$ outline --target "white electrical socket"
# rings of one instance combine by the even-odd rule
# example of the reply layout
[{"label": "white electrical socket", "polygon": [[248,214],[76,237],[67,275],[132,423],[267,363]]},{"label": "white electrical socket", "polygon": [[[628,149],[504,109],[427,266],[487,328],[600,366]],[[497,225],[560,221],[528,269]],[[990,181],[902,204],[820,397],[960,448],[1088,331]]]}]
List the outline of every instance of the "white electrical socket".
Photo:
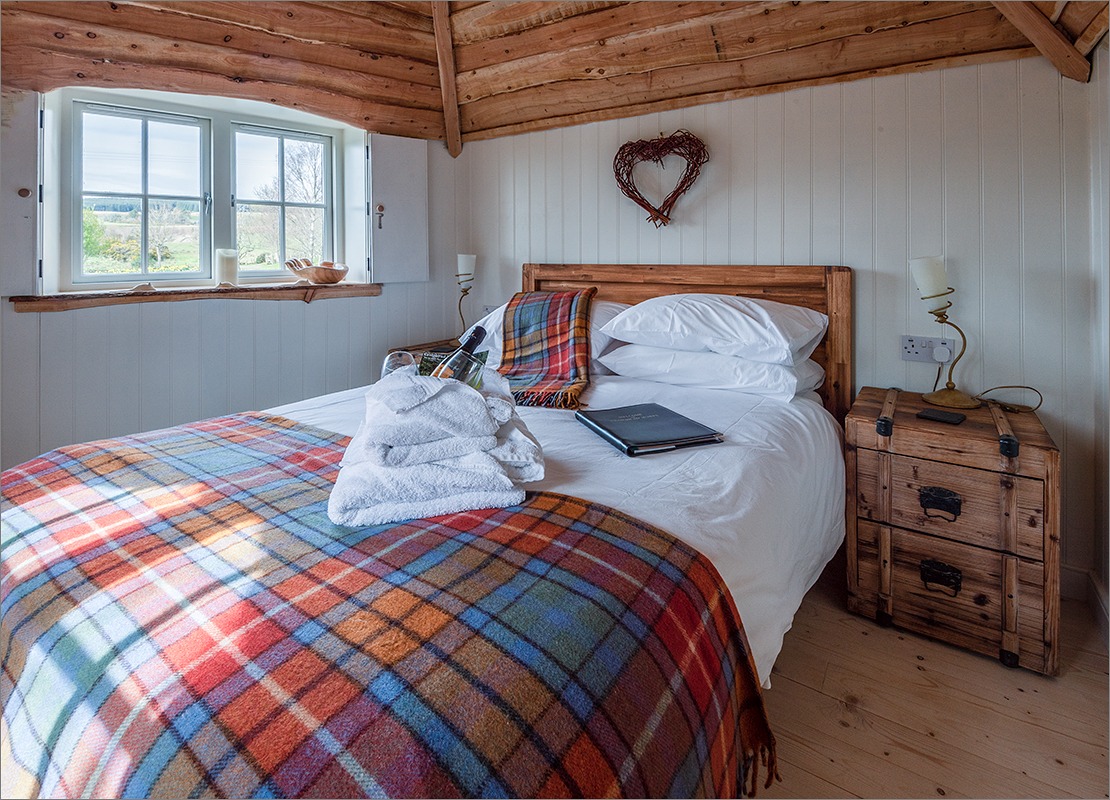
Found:
[{"label": "white electrical socket", "polygon": [[[901,336],[902,360],[911,361],[920,361],[930,363],[949,363],[955,355],[955,344],[954,340],[937,337],[913,336]],[[941,351],[937,352],[938,348],[947,348]]]}]

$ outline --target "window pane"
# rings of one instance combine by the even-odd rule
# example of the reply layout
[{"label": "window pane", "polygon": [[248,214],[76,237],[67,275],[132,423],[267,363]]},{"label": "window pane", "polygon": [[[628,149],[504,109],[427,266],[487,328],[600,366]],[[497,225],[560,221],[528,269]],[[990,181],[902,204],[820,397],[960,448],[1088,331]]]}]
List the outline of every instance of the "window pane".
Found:
[{"label": "window pane", "polygon": [[141,272],[141,212],[142,204],[140,198],[107,198],[87,197],[83,199],[82,216],[82,275],[104,275],[125,274]]},{"label": "window pane", "polygon": [[280,200],[280,194],[278,152],[278,139],[271,136],[265,136],[238,131],[236,135],[235,155],[236,185],[236,197],[242,199],[269,200]]},{"label": "window pane", "polygon": [[193,201],[161,201],[151,200],[150,205],[147,236],[148,254],[147,268],[150,273],[169,272],[195,272],[200,270],[200,203]]},{"label": "window pane", "polygon": [[148,124],[148,192],[155,194],[198,197],[200,193],[200,129],[194,126],[152,120]]},{"label": "window pane", "polygon": [[239,253],[239,269],[244,272],[281,269],[282,260],[280,246],[280,207],[259,205],[236,202],[236,213],[237,246]]},{"label": "window pane", "polygon": [[82,116],[82,166],[84,191],[103,192],[138,193],[142,191],[141,168],[141,138],[142,121],[137,119],[85,112]]},{"label": "window pane", "polygon": [[285,143],[285,158],[286,202],[311,203],[324,203],[324,185],[325,181],[324,160],[324,148],[322,143],[287,139]]},{"label": "window pane", "polygon": [[315,265],[325,259],[324,232],[324,209],[312,208],[288,207],[286,213],[286,252],[289,258],[309,258]]}]

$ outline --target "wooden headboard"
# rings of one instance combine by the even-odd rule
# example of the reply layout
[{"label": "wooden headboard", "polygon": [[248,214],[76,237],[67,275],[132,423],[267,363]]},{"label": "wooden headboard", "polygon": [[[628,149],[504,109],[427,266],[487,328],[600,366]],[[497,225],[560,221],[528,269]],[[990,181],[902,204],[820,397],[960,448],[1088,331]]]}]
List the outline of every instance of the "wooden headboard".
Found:
[{"label": "wooden headboard", "polygon": [[680,293],[714,293],[756,297],[812,308],[829,316],[829,328],[825,339],[812,356],[826,371],[826,383],[818,390],[826,407],[842,424],[853,400],[852,373],[852,308],[851,270],[844,266],[657,265],[573,264],[523,264],[523,290],[528,291],[555,291],[596,286],[597,298],[634,304],[650,297]]}]

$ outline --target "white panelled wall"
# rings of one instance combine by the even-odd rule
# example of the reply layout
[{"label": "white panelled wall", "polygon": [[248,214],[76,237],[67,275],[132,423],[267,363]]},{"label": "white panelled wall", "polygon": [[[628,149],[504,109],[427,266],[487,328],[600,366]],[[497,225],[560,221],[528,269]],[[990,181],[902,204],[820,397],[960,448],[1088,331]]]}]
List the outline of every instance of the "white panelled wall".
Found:
[{"label": "white panelled wall", "polygon": [[1110,582],[1110,462],[1110,42],[1105,38],[1093,57],[1092,93],[1090,97],[1091,117],[1091,167],[1093,190],[1091,235],[1094,272],[1091,295],[1095,308],[1095,324],[1091,327],[1095,345],[1095,398],[1094,413],[1098,434],[1094,464],[1095,483],[1098,500],[1093,514],[1096,539],[1094,562],[1098,577],[1099,591],[1094,599],[1103,625],[1103,636],[1107,638],[1107,587]]},{"label": "white panelled wall", "polygon": [[[1091,291],[1106,263],[1093,256],[1091,164],[1094,104],[1099,88],[1063,79],[1040,58],[845,83],[466,145],[460,160],[474,216],[470,242],[486,265],[475,290],[482,304],[499,303],[519,287],[521,262],[620,263],[844,264],[855,270],[855,385],[897,386],[911,390],[929,390],[937,372],[932,366],[900,360],[901,334],[938,335],[942,332],[916,297],[907,262],[913,255],[944,255],[955,292],[951,318],[968,333],[969,350],[957,368],[957,384],[974,392],[1005,384],[1033,385],[1046,396],[1041,417],[1064,453],[1064,591],[1084,596],[1097,552],[1105,553],[1105,528],[1096,535],[1093,511],[1107,481],[1097,484],[1091,465],[1105,446],[1105,424],[1096,420],[1096,394],[1105,396],[1106,368],[1097,364],[1096,341],[1107,338],[1106,312],[1097,310]],[[611,160],[622,143],[669,133],[684,127],[705,140],[711,156],[696,184],[676,205],[672,224],[658,230],[615,186]],[[654,167],[638,167],[639,186],[656,202],[669,191],[683,166],[669,161],[662,178]],[[1106,82],[1105,44],[1095,81]],[[1033,394],[1011,391],[1007,396],[1030,403]]]},{"label": "white panelled wall", "polygon": [[117,306],[43,314],[3,312],[3,447],[6,466],[60,445],[157,428],[236,411],[261,408],[372,382],[387,347],[426,338],[427,316],[435,313],[435,331],[440,331],[444,312],[430,307],[427,296],[432,284],[393,285],[382,297],[336,299],[309,303],[224,300]]},{"label": "white panelled wall", "polygon": [[[1042,58],[858,81],[621,120],[467,144],[454,161],[439,143],[430,143],[432,281],[387,285],[381,297],[304,304],[215,301],[110,308],[50,314],[14,314],[6,302],[0,313],[4,466],[60,444],[156,427],[247,408],[260,408],[371,381],[386,347],[457,334],[454,253],[478,253],[478,277],[466,307],[468,321],[519,290],[522,262],[642,263],[843,264],[855,269],[855,384],[930,389],[936,372],[928,365],[900,361],[901,334],[938,335],[941,331],[915,297],[907,259],[919,255],[944,255],[955,290],[952,318],[969,333],[969,353],[958,366],[957,383],[974,392],[1001,384],[1032,384],[1046,396],[1041,416],[1064,453],[1063,591],[1078,596],[1106,582],[1108,342],[1107,183],[1107,54],[1102,43],[1089,87],[1062,79]],[[611,159],[623,142],[672,132],[685,127],[705,140],[712,155],[693,189],[676,204],[672,225],[658,230],[615,187]],[[638,168],[641,188],[655,199],[668,192],[682,166],[671,163],[664,174]],[[12,274],[26,274],[22,243],[0,249],[3,294],[12,294]],[[6,156],[2,178],[5,204],[13,181]]]}]

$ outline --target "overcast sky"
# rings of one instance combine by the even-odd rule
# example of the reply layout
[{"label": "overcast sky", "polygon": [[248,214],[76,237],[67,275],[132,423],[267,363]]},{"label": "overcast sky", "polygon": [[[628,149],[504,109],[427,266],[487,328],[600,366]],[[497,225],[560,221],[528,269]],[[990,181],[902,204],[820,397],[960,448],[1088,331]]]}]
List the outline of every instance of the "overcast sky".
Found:
[{"label": "overcast sky", "polygon": [[[89,192],[141,193],[141,120],[105,114],[85,113],[84,118],[83,155],[83,190]],[[150,120],[148,124],[148,141],[150,168],[149,193],[191,197],[200,197],[200,132],[198,127]],[[277,138],[240,133],[238,139],[236,195],[240,197],[258,197],[258,190],[271,183],[277,172]]]}]

